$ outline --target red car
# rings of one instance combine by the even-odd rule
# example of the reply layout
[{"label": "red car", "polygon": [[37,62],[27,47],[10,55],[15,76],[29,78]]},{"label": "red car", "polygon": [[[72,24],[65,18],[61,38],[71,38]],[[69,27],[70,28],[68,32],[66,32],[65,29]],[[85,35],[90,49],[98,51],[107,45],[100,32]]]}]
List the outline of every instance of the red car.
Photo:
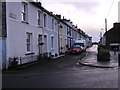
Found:
[{"label": "red car", "polygon": [[74,54],[78,54],[82,52],[83,50],[83,48],[81,46],[77,45],[72,45],[74,46],[70,49],[70,53]]}]

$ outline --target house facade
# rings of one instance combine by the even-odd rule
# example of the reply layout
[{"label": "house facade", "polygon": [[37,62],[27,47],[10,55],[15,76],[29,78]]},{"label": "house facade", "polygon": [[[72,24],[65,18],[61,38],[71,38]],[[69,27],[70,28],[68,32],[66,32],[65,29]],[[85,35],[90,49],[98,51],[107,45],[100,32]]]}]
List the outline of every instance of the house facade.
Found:
[{"label": "house facade", "polygon": [[63,19],[63,20],[67,25],[67,34],[66,32],[67,36],[67,43],[69,49],[73,44],[73,34],[72,34],[74,30],[72,26],[73,25],[71,21],[66,19]]},{"label": "house facade", "polygon": [[50,12],[44,9],[43,14],[43,28],[42,32],[43,38],[43,44],[44,42],[43,47],[42,51],[43,50],[42,52],[44,53],[48,53],[48,55],[51,54],[52,56],[53,57],[58,56],[59,52],[58,45],[58,20],[56,16],[51,13],[53,12]]},{"label": "house facade", "polygon": [[66,22],[56,15],[42,7],[40,2],[30,2],[26,0],[22,0],[21,2],[0,2],[0,27],[0,53],[0,62],[2,62],[2,69],[7,68],[10,66],[11,61],[15,58],[18,60],[18,65],[36,61],[39,55],[43,56],[52,57],[52,58],[57,57],[62,53],[64,53],[73,45],[75,40],[82,35],[78,32],[77,28],[73,27],[72,23],[70,22]]},{"label": "house facade", "polygon": [[[39,18],[38,14],[41,10],[42,12],[42,8],[37,8],[39,7],[36,5],[33,4],[35,3],[30,3],[26,1],[27,2],[6,2],[6,24],[7,28],[6,49],[6,67],[8,67],[10,62],[11,58],[17,57],[18,59],[22,58],[22,61],[19,62],[19,64],[22,64],[34,61],[37,59],[37,55],[39,54],[39,44],[38,46],[39,35],[42,35],[42,20],[39,23],[39,19],[43,19],[42,18],[42,17]],[[40,5],[38,6],[40,7]],[[32,60],[31,58],[32,56]]]},{"label": "house facade", "polygon": [[59,42],[60,46],[60,53],[62,54],[66,52],[67,50],[67,46],[66,48],[67,42],[67,25],[66,24],[61,22],[60,24],[59,35],[59,40],[60,44]]},{"label": "house facade", "polygon": [[[115,50],[115,49],[119,51],[120,49],[120,23],[118,22],[113,24],[113,28],[112,28],[106,32],[105,32],[104,36],[105,40],[105,45],[109,47],[113,50]],[[113,37],[114,37],[114,38],[113,39]]]}]

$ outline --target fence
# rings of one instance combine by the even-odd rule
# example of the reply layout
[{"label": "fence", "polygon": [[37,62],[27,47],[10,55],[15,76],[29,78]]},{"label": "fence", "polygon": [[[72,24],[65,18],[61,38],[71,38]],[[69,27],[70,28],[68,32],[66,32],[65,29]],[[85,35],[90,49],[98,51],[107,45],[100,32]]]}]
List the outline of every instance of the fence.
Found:
[{"label": "fence", "polygon": [[19,65],[32,62],[39,60],[37,59],[38,55],[34,55],[34,57],[32,54],[31,56],[25,57],[20,57],[18,60],[18,65]]},{"label": "fence", "polygon": [[10,66],[9,64],[10,67],[12,62],[17,62],[18,65],[20,65],[32,62],[39,60],[37,59],[38,57],[38,55],[34,55],[34,57],[32,54],[31,56],[23,57],[19,57],[9,58],[9,62]]}]

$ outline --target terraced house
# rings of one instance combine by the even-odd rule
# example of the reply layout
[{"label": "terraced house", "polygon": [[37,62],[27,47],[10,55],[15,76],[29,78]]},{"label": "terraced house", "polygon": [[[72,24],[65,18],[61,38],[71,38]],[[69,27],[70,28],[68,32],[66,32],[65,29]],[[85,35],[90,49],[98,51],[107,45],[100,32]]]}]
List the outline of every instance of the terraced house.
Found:
[{"label": "terraced house", "polygon": [[[37,61],[38,56],[50,57],[54,58],[59,56],[62,53],[60,52],[64,53],[68,50],[66,46],[66,45],[70,44],[69,46],[71,47],[74,42],[77,38],[76,36],[80,36],[80,34],[77,29],[71,26],[63,20],[56,15],[42,7],[41,3],[39,2],[35,2],[26,0],[22,0],[19,2],[10,2],[6,0],[6,2],[0,2],[0,46],[0,53],[0,60],[2,63],[2,69],[7,69],[10,65],[11,61],[16,60],[14,59],[18,60],[18,65],[23,64],[31,62]],[[71,33],[74,32],[74,35]],[[71,27],[72,29],[68,29]]]}]

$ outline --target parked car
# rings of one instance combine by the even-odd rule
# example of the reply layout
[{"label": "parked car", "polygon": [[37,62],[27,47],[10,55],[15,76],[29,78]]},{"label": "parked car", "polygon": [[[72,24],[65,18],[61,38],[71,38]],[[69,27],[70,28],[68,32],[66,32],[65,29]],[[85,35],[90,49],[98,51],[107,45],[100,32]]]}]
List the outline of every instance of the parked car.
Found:
[{"label": "parked car", "polygon": [[70,53],[73,54],[79,54],[83,51],[83,47],[79,45],[73,45],[71,49],[70,48]]},{"label": "parked car", "polygon": [[83,40],[79,39],[75,41],[74,45],[78,45],[82,47],[84,52],[85,50],[86,52],[87,45],[85,40]]}]

